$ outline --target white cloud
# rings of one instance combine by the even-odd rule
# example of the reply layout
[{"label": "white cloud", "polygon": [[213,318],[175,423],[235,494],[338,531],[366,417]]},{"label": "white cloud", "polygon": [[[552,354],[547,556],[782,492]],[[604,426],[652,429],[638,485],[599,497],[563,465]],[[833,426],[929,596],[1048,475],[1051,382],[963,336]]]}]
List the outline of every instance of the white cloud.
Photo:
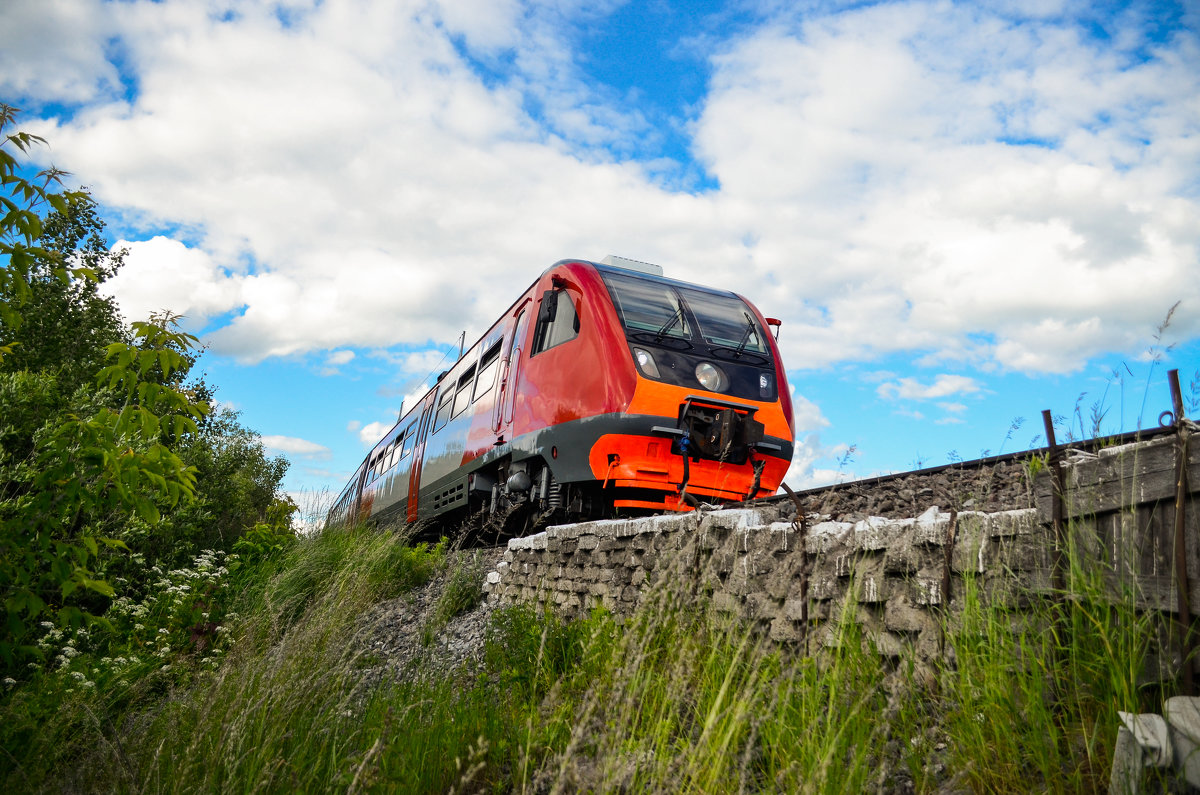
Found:
[{"label": "white cloud", "polygon": [[364,447],[372,447],[382,439],[385,433],[391,429],[395,423],[394,418],[391,422],[383,421],[376,421],[368,423],[358,430],[358,438]]},{"label": "white cloud", "polygon": [[260,438],[264,446],[268,449],[314,460],[325,460],[330,458],[332,454],[330,449],[322,445],[307,440],[294,437],[277,435],[265,435]]},{"label": "white cloud", "polygon": [[[903,378],[879,385],[876,390],[877,394],[884,399],[924,400],[947,397],[952,395],[969,394],[981,391],[978,382],[970,377],[946,374],[939,374],[931,384],[924,384],[914,378]],[[938,403],[944,408],[949,404]]]},{"label": "white cloud", "polygon": [[105,52],[105,40],[116,33],[115,21],[99,3],[79,3],[74,0],[6,0],[0,7],[0,87],[12,94],[33,94],[52,101],[82,102],[115,90],[119,87],[120,76]]},{"label": "white cloud", "polygon": [[332,376],[340,374],[340,367],[354,360],[356,356],[355,352],[350,350],[338,350],[329,353],[326,357],[322,365],[318,370],[319,374],[326,377]]},{"label": "white cloud", "polygon": [[145,320],[152,313],[168,310],[202,324],[208,317],[232,310],[241,303],[241,278],[229,274],[217,265],[208,253],[163,236],[156,236],[147,241],[119,241],[113,249],[127,249],[124,265],[114,278],[103,284],[101,289],[115,297],[123,313],[129,321]]},{"label": "white cloud", "polygon": [[[612,251],[664,264],[670,275],[737,289],[785,323],[781,341],[789,368],[806,368],[903,351],[930,361],[1033,372],[1068,372],[1100,352],[1135,349],[1173,301],[1200,307],[1200,199],[1200,45],[1187,27],[1151,45],[1136,18],[1114,20],[1117,36],[1099,46],[1067,12],[1044,17],[1014,6],[882,3],[835,13],[782,11],[733,40],[714,44],[708,95],[685,125],[719,189],[693,194],[668,191],[649,176],[655,165],[619,161],[630,142],[653,132],[624,99],[582,79],[570,31],[608,14],[609,4],[434,1],[417,12],[394,4],[289,3],[284,24],[273,3],[243,1],[226,20],[211,4],[21,0],[0,13],[0,90],[87,103],[71,118],[27,125],[52,140],[54,158],[135,222],[196,230],[188,245],[162,238],[131,242],[130,265],[112,287],[131,318],[164,306],[202,320],[232,313],[233,319],[206,339],[215,352],[250,362],[313,351],[440,343],[480,333],[543,268],[563,255],[597,259]],[[1177,334],[1200,334],[1200,312],[1180,312]],[[502,77],[480,75],[478,62],[503,65]],[[919,385],[890,384],[896,396]]]},{"label": "white cloud", "polygon": [[[722,183],[722,198],[757,204],[754,259],[796,286],[793,296],[824,311],[801,313],[801,329],[784,333],[783,343],[790,366],[812,366],[899,350],[936,351],[942,359],[970,356],[974,363],[1035,372],[1073,370],[1099,351],[1129,349],[1175,296],[1200,303],[1196,279],[1200,210],[1189,185],[1200,179],[1200,78],[1183,63],[1197,57],[1195,33],[1182,31],[1150,59],[1118,50],[1100,50],[1064,21],[1015,24],[968,7],[910,3],[876,5],[834,16],[783,20],[749,34],[717,57],[712,89],[696,129],[699,148]],[[1062,337],[1040,333],[1052,326],[1068,330]],[[1020,144],[1033,138],[1051,142],[1049,146]]]},{"label": "white cloud", "polygon": [[819,428],[828,427],[830,423],[821,411],[818,405],[807,398],[795,393],[795,387],[789,384],[791,395],[795,428],[797,432],[807,430],[811,431]]},{"label": "white cloud", "polygon": [[[828,446],[822,443],[819,434],[812,433],[797,437],[792,463],[783,480],[794,490],[799,490],[852,480],[856,477],[851,468],[855,451],[853,447],[845,444],[839,444]],[[838,469],[815,467],[816,463],[823,460],[834,460],[839,462]]]}]

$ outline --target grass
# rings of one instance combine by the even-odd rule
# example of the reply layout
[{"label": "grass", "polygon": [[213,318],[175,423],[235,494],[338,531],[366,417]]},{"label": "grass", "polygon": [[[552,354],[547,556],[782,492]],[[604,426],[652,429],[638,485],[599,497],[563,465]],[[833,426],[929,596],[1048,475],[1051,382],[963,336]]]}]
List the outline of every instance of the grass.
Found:
[{"label": "grass", "polygon": [[[476,676],[381,682],[371,674],[378,662],[358,640],[371,605],[422,584],[447,565],[443,547],[410,546],[391,534],[355,530],[323,533],[232,577],[228,649],[215,664],[185,646],[174,651],[165,671],[156,663],[79,689],[69,670],[50,672],[4,695],[0,734],[6,753],[0,771],[10,791],[228,792],[790,792],[933,791],[947,783],[975,792],[1092,792],[1106,785],[1118,710],[1154,709],[1161,694],[1139,680],[1153,627],[1128,594],[1114,602],[1084,566],[1071,569],[1072,598],[1032,597],[1020,605],[984,600],[978,583],[966,581],[957,615],[945,626],[953,658],[939,668],[878,654],[850,602],[834,613],[842,618],[818,627],[821,644],[815,656],[801,656],[766,641],[759,632],[709,611],[686,593],[664,590],[625,620],[602,612],[569,623],[524,606],[499,610],[490,619],[483,664]],[[434,621],[445,622],[478,600],[481,558],[470,556],[447,576]]]}]

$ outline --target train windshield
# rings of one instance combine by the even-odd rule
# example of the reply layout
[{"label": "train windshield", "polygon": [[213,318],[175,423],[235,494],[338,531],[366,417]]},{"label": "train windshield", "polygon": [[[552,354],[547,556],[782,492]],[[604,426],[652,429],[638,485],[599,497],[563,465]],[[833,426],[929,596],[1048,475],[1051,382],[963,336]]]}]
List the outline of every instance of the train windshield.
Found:
[{"label": "train windshield", "polygon": [[769,355],[767,345],[747,305],[734,295],[708,291],[665,281],[629,276],[605,270],[602,274],[623,324],[631,338],[672,348],[690,348],[700,340],[715,353],[738,357],[745,354]]}]

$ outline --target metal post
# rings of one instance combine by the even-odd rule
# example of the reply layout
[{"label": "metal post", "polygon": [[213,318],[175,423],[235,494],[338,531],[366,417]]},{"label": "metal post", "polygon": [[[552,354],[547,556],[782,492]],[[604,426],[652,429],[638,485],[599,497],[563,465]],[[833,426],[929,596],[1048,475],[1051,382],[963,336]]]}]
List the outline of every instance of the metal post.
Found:
[{"label": "metal post", "polygon": [[956,540],[958,509],[951,509],[949,522],[944,541],[944,558],[941,589],[941,620],[939,624],[939,653],[945,654],[945,629],[949,620],[952,579],[953,551]]},{"label": "metal post", "polygon": [[1061,456],[1056,440],[1051,410],[1043,410],[1042,414],[1048,446],[1048,462],[1052,483],[1052,524],[1054,535],[1053,586],[1061,592],[1065,591],[1066,583],[1063,552],[1065,544],[1064,511],[1064,481],[1060,458]]},{"label": "metal post", "polygon": [[797,542],[800,558],[800,591],[801,603],[800,632],[803,652],[806,656],[808,652],[809,608],[809,568],[807,552],[807,519],[802,502],[792,489],[785,483],[781,482],[781,486],[785,491],[795,506],[797,512],[796,517],[793,521],[793,527],[798,537]]},{"label": "metal post", "polygon": [[1174,556],[1177,599],[1177,623],[1180,636],[1180,651],[1182,660],[1183,694],[1189,696],[1195,695],[1193,670],[1194,664],[1195,642],[1191,625],[1189,582],[1187,567],[1187,548],[1185,534],[1185,516],[1188,492],[1187,477],[1188,442],[1189,432],[1185,422],[1182,395],[1177,370],[1167,372],[1171,391],[1176,433],[1176,491],[1174,525]]}]

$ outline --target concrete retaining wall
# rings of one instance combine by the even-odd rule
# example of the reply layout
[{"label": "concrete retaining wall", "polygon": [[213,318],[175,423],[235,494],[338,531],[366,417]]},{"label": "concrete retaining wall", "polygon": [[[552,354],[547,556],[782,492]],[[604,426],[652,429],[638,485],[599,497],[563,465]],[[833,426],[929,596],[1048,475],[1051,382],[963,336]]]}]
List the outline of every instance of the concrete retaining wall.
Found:
[{"label": "concrete retaining wall", "polygon": [[[525,602],[577,615],[599,605],[619,614],[629,614],[664,582],[708,600],[715,609],[758,624],[780,642],[830,643],[833,623],[846,603],[855,603],[854,617],[885,655],[913,648],[922,659],[940,654],[942,617],[956,618],[968,574],[985,600],[1017,608],[1032,594],[1054,588],[1056,559],[1062,566],[1052,525],[1053,480],[1042,476],[1033,508],[987,512],[942,510],[932,505],[912,519],[870,517],[856,521],[833,521],[821,513],[799,517],[789,502],[762,507],[555,526],[537,535],[511,540],[501,563],[486,577],[485,592],[494,606]],[[1063,545],[1086,557],[1082,565],[1106,573],[1114,586],[1137,587],[1142,608],[1170,614],[1175,603],[1169,535],[1175,513],[1173,473],[1180,445],[1173,437],[1118,448],[1065,465],[1067,533]],[[1200,484],[1200,453],[1193,444],[1187,455],[1191,487],[1184,512],[1191,604],[1200,604],[1200,533],[1194,496]]]},{"label": "concrete retaining wall", "polygon": [[618,613],[629,613],[665,579],[708,598],[714,608],[760,624],[778,641],[827,641],[824,631],[849,597],[858,603],[857,618],[885,653],[900,653],[905,643],[914,644],[921,657],[938,653],[939,611],[947,607],[968,571],[987,589],[1048,584],[1051,561],[1036,510],[951,514],[932,507],[919,517],[901,520],[874,518],[853,523],[825,521],[807,527],[796,521],[794,508],[775,506],[765,509],[722,510],[638,519],[601,521],[553,527],[537,535],[511,540],[503,561],[488,575],[485,590],[495,606],[524,602],[578,614],[598,605]]}]

